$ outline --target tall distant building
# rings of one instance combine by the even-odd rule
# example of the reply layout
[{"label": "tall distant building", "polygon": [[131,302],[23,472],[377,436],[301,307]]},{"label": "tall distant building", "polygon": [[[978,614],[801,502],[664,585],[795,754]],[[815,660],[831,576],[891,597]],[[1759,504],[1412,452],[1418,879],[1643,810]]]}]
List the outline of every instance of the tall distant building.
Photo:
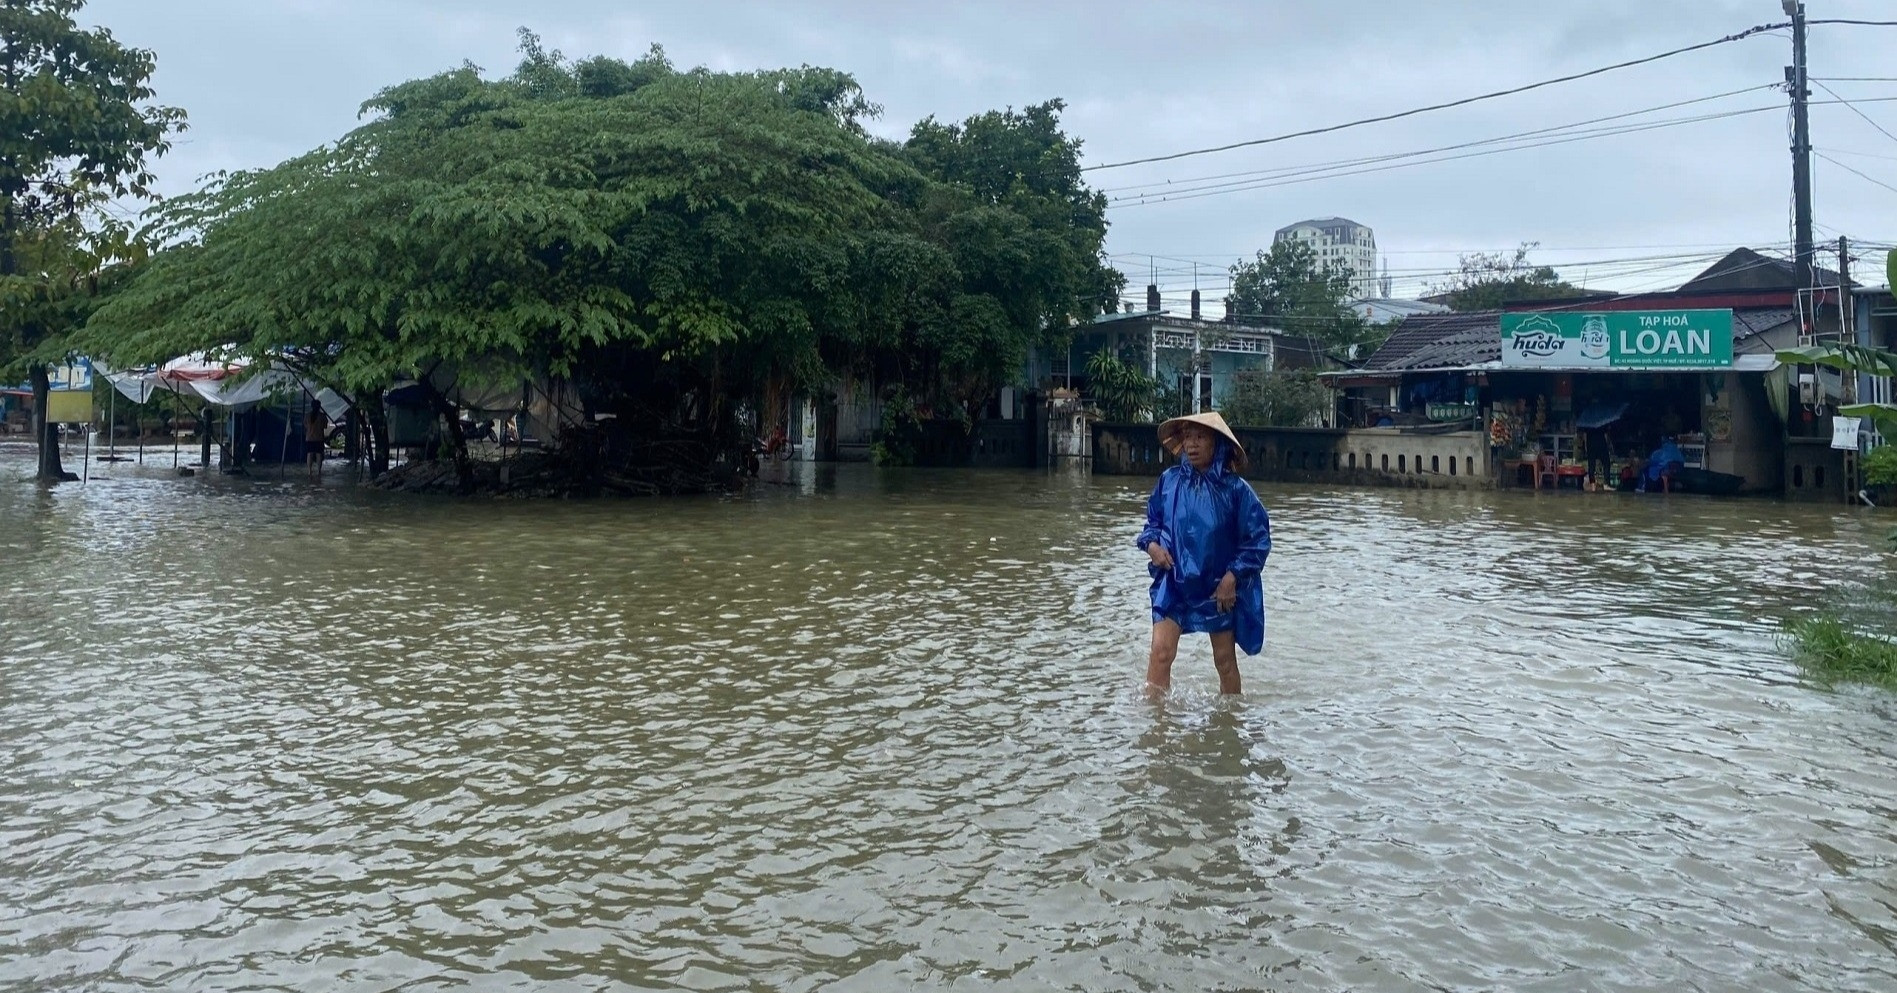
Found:
[{"label": "tall distant building", "polygon": [[1377,297],[1381,289],[1377,264],[1378,255],[1373,229],[1345,218],[1329,217],[1303,221],[1277,230],[1273,243],[1290,240],[1303,242],[1311,248],[1319,264],[1330,271],[1347,266],[1352,274],[1352,295],[1359,298]]}]

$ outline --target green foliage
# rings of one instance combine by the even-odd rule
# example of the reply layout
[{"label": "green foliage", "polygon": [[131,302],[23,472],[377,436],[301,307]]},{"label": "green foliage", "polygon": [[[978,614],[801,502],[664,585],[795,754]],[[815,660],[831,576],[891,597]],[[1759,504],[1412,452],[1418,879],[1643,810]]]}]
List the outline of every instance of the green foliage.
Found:
[{"label": "green foliage", "polygon": [[676,72],[658,48],[633,64],[599,57],[572,63],[523,31],[521,63],[512,76],[489,82],[473,65],[385,89],[364,106],[373,119],[335,142],[269,169],[231,174],[167,205],[162,222],[172,245],[91,320],[83,340],[90,351],[125,365],[227,344],[254,355],[278,354],[348,391],[374,391],[417,371],[444,367],[489,382],[541,375],[573,378],[604,408],[662,412],[690,391],[731,412],[746,399],[814,386],[831,376],[905,385],[915,397],[970,402],[1014,376],[1029,346],[1058,337],[1118,292],[1103,259],[1104,203],[1079,183],[1078,145],[1059,134],[1055,103],[951,126],[924,121],[906,146],[869,138],[860,122],[878,112],[847,73],[811,67],[750,73]]},{"label": "green foliage", "polygon": [[57,339],[84,310],[69,298],[89,286],[104,263],[130,255],[136,245],[125,225],[105,216],[102,208],[111,197],[150,197],[149,160],[169,149],[169,136],[185,127],[181,110],[144,104],[154,93],[147,84],[156,67],[151,52],[120,45],[106,30],[81,30],[72,17],[82,6],[81,0],[14,0],[0,6],[0,364],[11,374],[59,349]]},{"label": "green foliage", "polygon": [[1525,242],[1511,253],[1473,253],[1459,256],[1459,273],[1445,285],[1434,287],[1433,292],[1441,296],[1443,303],[1456,311],[1472,311],[1498,309],[1512,303],[1525,301],[1569,299],[1586,295],[1587,291],[1563,281],[1552,267],[1531,264],[1528,257],[1537,243]]},{"label": "green foliage", "polygon": [[1794,659],[1807,674],[1823,682],[1858,682],[1897,690],[1897,641],[1887,634],[1864,630],[1835,615],[1822,615],[1795,621],[1787,626],[1786,635]]},{"label": "green foliage", "polygon": [[1261,427],[1306,427],[1331,405],[1330,393],[1311,370],[1279,372],[1260,370],[1245,370],[1233,376],[1221,409],[1222,416],[1234,426]]},{"label": "green foliage", "polygon": [[105,29],[81,30],[72,17],[83,5],[82,0],[11,0],[0,6],[0,121],[0,198],[12,212],[11,221],[31,225],[75,214],[78,199],[91,189],[119,196],[150,196],[153,177],[147,160],[168,150],[170,135],[184,128],[184,114],[178,109],[144,105],[154,94],[148,83],[156,67],[152,52],[120,45]]},{"label": "green foliage", "polygon": [[1154,407],[1154,417],[1157,422],[1194,413],[1194,395],[1181,383],[1166,384],[1162,383],[1156,392]]},{"label": "green foliage", "polygon": [[1145,419],[1156,406],[1160,384],[1138,367],[1124,360],[1110,350],[1102,349],[1091,357],[1086,366],[1090,393],[1105,419],[1112,422],[1129,423]]},{"label": "green foliage", "polygon": [[[1080,143],[1061,133],[1058,116],[1065,105],[1056,99],[1017,111],[992,111],[951,125],[928,118],[915,126],[902,152],[931,183],[916,191],[915,212],[920,236],[946,256],[953,287],[945,314],[939,304],[918,323],[926,331],[931,321],[946,318],[950,326],[923,334],[924,342],[937,342],[940,386],[967,406],[1016,376],[1032,345],[1063,346],[1075,326],[1113,307],[1125,278],[1103,260],[1106,197],[1084,185],[1080,168]],[[939,341],[945,334],[961,341],[960,349],[942,348]]]},{"label": "green foliage", "polygon": [[1349,307],[1353,274],[1348,267],[1327,268],[1320,264],[1312,249],[1301,241],[1286,240],[1274,243],[1268,251],[1260,251],[1255,259],[1231,266],[1232,289],[1226,300],[1227,321],[1279,327],[1290,333],[1309,336],[1337,348],[1363,341],[1364,321]]},{"label": "green foliage", "polygon": [[1865,481],[1869,485],[1883,487],[1897,486],[1897,446],[1887,444],[1874,449],[1865,456],[1861,463]]},{"label": "green foliage", "polygon": [[883,406],[879,429],[871,447],[871,458],[875,465],[889,467],[907,467],[915,464],[923,430],[920,417],[913,399],[906,390],[898,387]]},{"label": "green foliage", "polygon": [[[1848,372],[1883,377],[1897,376],[1897,353],[1885,349],[1849,344],[1822,344],[1781,350],[1774,354],[1777,360],[1788,365],[1820,365]],[[1886,435],[1897,434],[1897,405],[1866,403],[1839,407],[1839,413],[1845,416],[1868,418]]]},{"label": "green foliage", "polygon": [[[150,51],[122,46],[105,29],[81,30],[74,19],[82,0],[8,0],[0,5],[0,373],[8,379],[25,369],[43,394],[46,362],[66,351],[64,336],[84,318],[105,263],[137,257],[137,243],[125,225],[104,215],[104,206],[111,198],[149,198],[154,178],[148,163],[168,149],[170,136],[185,127],[183,111],[149,104],[155,62]],[[42,479],[63,479],[56,447],[42,434],[39,473]]]}]

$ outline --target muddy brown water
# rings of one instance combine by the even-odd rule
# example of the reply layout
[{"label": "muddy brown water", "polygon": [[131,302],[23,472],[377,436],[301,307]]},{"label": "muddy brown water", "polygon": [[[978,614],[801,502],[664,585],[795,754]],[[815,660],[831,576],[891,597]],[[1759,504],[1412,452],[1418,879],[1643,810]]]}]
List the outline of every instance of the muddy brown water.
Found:
[{"label": "muddy brown water", "polygon": [[94,467],[91,482],[46,491],[18,481],[31,462],[15,449],[0,461],[0,990],[488,990],[1889,990],[1897,987],[1897,696],[1804,682],[1775,641],[1779,622],[1886,568],[1883,518],[1841,508],[1688,498],[1259,489],[1274,517],[1267,654],[1244,662],[1245,696],[1221,701],[1203,641],[1188,643],[1171,700],[1143,701],[1144,574],[1131,543],[1150,481],[1012,472],[939,473],[819,466],[739,497],[631,502],[469,503],[376,494],[285,479],[173,478],[167,465]]}]

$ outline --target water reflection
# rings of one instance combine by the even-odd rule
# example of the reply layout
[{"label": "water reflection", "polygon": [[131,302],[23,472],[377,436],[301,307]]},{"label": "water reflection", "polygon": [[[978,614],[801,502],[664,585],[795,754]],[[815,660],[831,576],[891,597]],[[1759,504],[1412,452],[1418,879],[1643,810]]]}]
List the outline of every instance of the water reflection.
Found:
[{"label": "water reflection", "polygon": [[1183,645],[1173,697],[1143,700],[1144,576],[1131,546],[1148,482],[1030,473],[877,473],[862,467],[782,467],[782,478],[741,497],[658,502],[529,504],[421,501],[271,479],[186,479],[119,465],[84,487],[0,486],[0,985],[32,989],[486,988],[775,989],[1557,989],[1884,990],[1897,981],[1897,735],[1889,696],[1807,687],[1773,645],[1776,618],[1827,602],[1840,579],[1882,572],[1881,521],[1852,512],[1766,503],[1264,488],[1276,524],[1267,654],[1244,663],[1246,696],[1221,701],[1202,638]]}]

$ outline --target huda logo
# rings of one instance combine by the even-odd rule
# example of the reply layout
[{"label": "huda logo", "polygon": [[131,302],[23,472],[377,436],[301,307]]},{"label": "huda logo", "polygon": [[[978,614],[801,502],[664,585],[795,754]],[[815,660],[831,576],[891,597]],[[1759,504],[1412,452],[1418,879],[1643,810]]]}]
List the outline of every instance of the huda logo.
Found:
[{"label": "huda logo", "polygon": [[1537,358],[1544,358],[1561,352],[1564,347],[1565,339],[1557,333],[1541,330],[1523,333],[1519,331],[1512,337],[1511,348],[1519,354]]}]

